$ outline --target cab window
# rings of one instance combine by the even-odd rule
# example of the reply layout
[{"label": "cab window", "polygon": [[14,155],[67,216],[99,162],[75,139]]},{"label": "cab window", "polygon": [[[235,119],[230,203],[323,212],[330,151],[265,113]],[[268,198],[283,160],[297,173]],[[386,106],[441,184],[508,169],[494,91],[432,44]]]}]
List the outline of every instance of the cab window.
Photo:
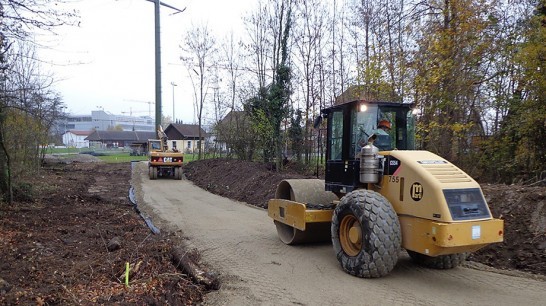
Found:
[{"label": "cab window", "polygon": [[352,110],[351,117],[351,147],[350,158],[354,159],[357,153],[360,152],[362,146],[364,146],[368,143],[368,139],[373,135],[376,128],[377,122],[377,113],[378,109],[376,105],[367,105],[363,108],[358,107]]},{"label": "cab window", "polygon": [[328,159],[333,160],[341,160],[342,158],[343,122],[343,112],[341,110],[331,113],[331,124],[329,124],[329,129],[330,129],[329,133],[330,137],[329,140],[329,154]]}]

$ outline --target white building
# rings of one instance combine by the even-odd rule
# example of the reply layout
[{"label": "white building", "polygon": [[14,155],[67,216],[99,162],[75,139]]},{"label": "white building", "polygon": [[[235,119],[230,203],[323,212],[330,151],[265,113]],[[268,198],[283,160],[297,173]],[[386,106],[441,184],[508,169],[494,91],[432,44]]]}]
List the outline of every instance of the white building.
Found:
[{"label": "white building", "polygon": [[146,131],[155,132],[154,121],[150,116],[135,116],[115,115],[102,110],[92,111],[90,115],[76,115],[70,114],[56,122],[57,133],[62,134],[71,130],[83,131],[88,130],[95,130],[104,131],[118,129],[116,130],[131,131]]},{"label": "white building", "polygon": [[89,148],[89,141],[84,139],[88,136],[94,131],[90,131],[92,130],[86,131],[70,130],[68,131],[62,135],[62,139],[63,143],[66,147],[83,148]]}]

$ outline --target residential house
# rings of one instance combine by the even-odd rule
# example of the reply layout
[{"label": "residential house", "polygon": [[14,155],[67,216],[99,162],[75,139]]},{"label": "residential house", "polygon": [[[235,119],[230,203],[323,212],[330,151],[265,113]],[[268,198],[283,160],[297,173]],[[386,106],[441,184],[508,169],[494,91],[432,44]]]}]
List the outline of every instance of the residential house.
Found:
[{"label": "residential house", "polygon": [[85,139],[88,136],[93,132],[91,131],[90,131],[69,130],[62,135],[62,140],[63,144],[67,147],[80,148],[88,148],[89,146],[89,141]]},{"label": "residential house", "polygon": [[217,145],[229,154],[233,153],[251,159],[254,149],[254,145],[255,135],[251,132],[250,125],[250,117],[243,111],[230,111],[226,116],[217,123],[215,128]]},{"label": "residential house", "polygon": [[[182,124],[170,124],[164,131],[168,138],[170,143],[173,147],[178,149],[185,153],[191,153],[198,152],[198,146],[200,145],[203,152],[205,147],[204,145],[207,134],[202,128],[200,129],[198,125]],[[199,138],[200,134],[201,130],[201,138]]]}]

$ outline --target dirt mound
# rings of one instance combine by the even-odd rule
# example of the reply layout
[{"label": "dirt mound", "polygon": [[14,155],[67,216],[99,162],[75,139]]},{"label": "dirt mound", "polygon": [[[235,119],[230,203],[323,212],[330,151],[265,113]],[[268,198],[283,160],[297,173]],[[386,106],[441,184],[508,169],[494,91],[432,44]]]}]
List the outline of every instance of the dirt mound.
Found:
[{"label": "dirt mound", "polygon": [[504,220],[505,226],[504,243],[491,245],[471,255],[470,260],[477,261],[494,267],[506,269],[514,269],[539,274],[546,276],[546,187],[527,187],[515,185],[483,185],[482,188],[493,215]]},{"label": "dirt mound", "polygon": [[[545,203],[546,187],[533,187],[498,185],[484,185],[483,191],[494,216],[505,220],[505,239],[503,243],[491,245],[471,255],[470,260],[501,269],[513,269],[542,275],[546,275],[546,207]],[[202,188],[219,195],[265,208],[268,200],[274,197],[277,184],[283,179],[290,178],[302,178],[306,177],[294,171],[281,172],[273,171],[266,164],[228,159],[214,159],[191,162],[185,166],[186,177]]]},{"label": "dirt mound", "polygon": [[[0,204],[0,297],[0,305],[47,305],[136,304],[155,304],[185,305],[199,303],[207,290],[202,286],[194,284],[188,276],[177,270],[171,262],[171,254],[177,238],[171,234],[163,232],[159,235],[153,235],[142,220],[133,210],[128,199],[129,181],[131,177],[130,164],[83,163],[72,160],[70,164],[60,163],[47,164],[34,178],[30,202],[19,203],[9,206]],[[124,274],[126,263],[130,263],[129,287],[124,286]]]},{"label": "dirt mound", "polygon": [[208,159],[199,161],[191,162],[184,166],[184,170],[186,177],[202,188],[213,193],[232,199],[248,203],[263,208],[267,208],[267,201],[275,196],[276,187],[278,183],[284,179],[291,178],[306,178],[307,176],[301,175],[294,171],[277,172],[272,170],[272,165],[270,164],[236,160],[232,159]]},{"label": "dirt mound", "polygon": [[44,159],[45,164],[59,164],[82,163],[88,163],[95,162],[100,163],[103,161],[97,157],[87,154],[75,154],[69,153],[71,154],[45,154]]}]

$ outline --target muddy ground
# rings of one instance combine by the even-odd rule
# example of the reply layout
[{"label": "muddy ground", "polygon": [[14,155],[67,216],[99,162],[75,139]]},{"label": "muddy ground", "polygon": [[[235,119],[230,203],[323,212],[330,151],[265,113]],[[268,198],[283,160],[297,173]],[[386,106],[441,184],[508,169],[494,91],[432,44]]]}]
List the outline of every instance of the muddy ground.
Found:
[{"label": "muddy ground", "polygon": [[[129,164],[107,164],[95,162],[73,160],[68,164],[58,160],[46,164],[36,176],[27,179],[32,187],[22,188],[16,203],[11,206],[0,204],[0,295],[0,304],[17,305],[115,304],[182,305],[199,303],[209,289],[193,282],[188,275],[172,264],[172,249],[180,247],[179,237],[172,233],[152,234],[128,200],[128,194],[131,169]],[[491,246],[472,255],[470,260],[501,269],[522,271],[544,276],[546,272],[546,214],[545,201],[546,187],[533,187],[494,185],[484,185],[483,189],[494,215],[505,220],[505,242]],[[273,171],[265,164],[222,159],[194,162],[185,165],[185,175],[199,186],[214,193],[265,208],[268,199],[273,198],[278,181],[288,177],[295,178],[308,177],[290,169],[282,173]],[[126,263],[130,263],[129,287],[124,284],[124,274]],[[112,247],[118,240],[119,248]]]},{"label": "muddy ground", "polygon": [[[494,217],[501,218],[505,220],[505,239],[503,243],[489,246],[471,255],[469,260],[500,269],[521,271],[546,276],[546,186],[528,187],[516,185],[509,186],[505,185],[483,184],[482,188]],[[218,160],[206,160],[189,163],[185,168],[186,177],[199,186],[219,195],[241,201],[260,207],[266,207],[268,199],[274,197],[276,186],[283,178],[295,178],[312,177],[298,174],[290,164],[286,173],[280,173],[270,170],[270,166],[266,164],[224,159]]]},{"label": "muddy ground", "polygon": [[[55,162],[45,165],[35,178],[28,178],[33,187],[18,195],[18,201],[13,205],[0,204],[0,305],[92,305],[96,304],[117,305],[186,305],[199,303],[207,289],[195,283],[172,263],[171,251],[178,246],[177,238],[173,234],[162,232],[158,235],[153,234],[133,208],[128,198],[131,175],[130,163],[122,164],[87,163],[75,162],[68,164]],[[130,264],[129,286],[124,285],[126,263]]]}]

